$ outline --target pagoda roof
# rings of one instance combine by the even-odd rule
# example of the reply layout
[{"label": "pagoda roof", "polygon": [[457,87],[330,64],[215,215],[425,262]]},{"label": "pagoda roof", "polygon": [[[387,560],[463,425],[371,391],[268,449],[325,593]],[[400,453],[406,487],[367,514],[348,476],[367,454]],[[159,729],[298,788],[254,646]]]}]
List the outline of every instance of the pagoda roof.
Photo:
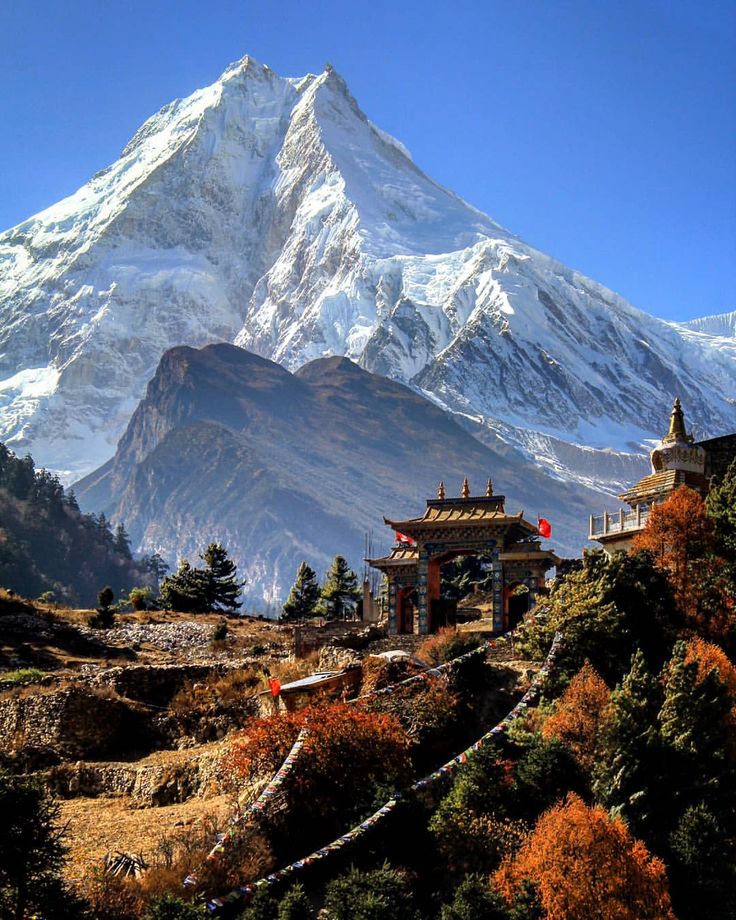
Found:
[{"label": "pagoda roof", "polygon": [[378,568],[389,568],[415,565],[418,561],[418,550],[416,546],[403,543],[394,546],[387,556],[374,559],[365,560],[372,566]]},{"label": "pagoda roof", "polygon": [[701,492],[705,485],[704,475],[682,470],[674,469],[656,472],[644,477],[628,490],[619,495],[620,499],[630,505],[634,505],[652,498],[659,498],[673,491],[680,485],[688,485]]},{"label": "pagoda roof", "polygon": [[446,526],[461,526],[516,525],[530,533],[536,533],[537,527],[523,519],[523,512],[513,515],[506,514],[504,507],[504,496],[494,496],[442,499],[432,499],[427,501],[427,508],[421,517],[402,520],[392,520],[384,518],[385,523],[400,532],[410,534],[412,530],[423,530],[427,527]]}]

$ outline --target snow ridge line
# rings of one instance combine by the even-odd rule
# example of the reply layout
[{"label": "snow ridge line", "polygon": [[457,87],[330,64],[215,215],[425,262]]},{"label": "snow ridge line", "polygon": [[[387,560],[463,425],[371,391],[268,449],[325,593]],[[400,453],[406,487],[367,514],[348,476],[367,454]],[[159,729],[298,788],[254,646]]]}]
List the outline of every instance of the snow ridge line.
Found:
[{"label": "snow ridge line", "polygon": [[[226,905],[244,899],[248,901],[256,889],[273,885],[283,880],[333,853],[362,836],[392,812],[406,793],[398,792],[377,811],[344,835],[307,856],[288,865],[249,885],[239,887],[222,896],[211,899],[206,905],[209,912],[214,913]],[[507,730],[509,723],[520,717],[539,692],[549,674],[562,642],[562,635],[558,631],[555,635],[546,659],[528,690],[502,721],[498,723],[469,747],[432,773],[417,781],[409,788],[409,792],[418,791],[458,771],[486,743],[494,736]]]}]

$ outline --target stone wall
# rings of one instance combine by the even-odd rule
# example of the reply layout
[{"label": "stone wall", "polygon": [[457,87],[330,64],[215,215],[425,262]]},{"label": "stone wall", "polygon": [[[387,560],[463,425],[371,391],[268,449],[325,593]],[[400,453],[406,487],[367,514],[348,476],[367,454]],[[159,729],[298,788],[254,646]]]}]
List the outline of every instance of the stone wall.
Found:
[{"label": "stone wall", "polygon": [[[122,697],[162,708],[167,706],[178,692],[188,683],[206,680],[214,675],[223,675],[229,671],[244,669],[250,663],[241,661],[236,664],[198,665],[134,665],[110,668],[99,672],[94,681],[96,685],[109,687]],[[252,664],[257,667],[255,659]]]},{"label": "stone wall", "polygon": [[143,807],[157,807],[183,802],[193,796],[207,797],[222,792],[221,773],[222,750],[218,748],[201,752],[170,752],[166,756],[156,755],[136,763],[85,763],[65,764],[49,769],[44,778],[51,791],[62,798],[109,796],[129,796]]},{"label": "stone wall", "polygon": [[50,691],[6,696],[0,700],[0,746],[5,754],[15,751],[34,751],[47,756],[50,760],[61,759],[114,756],[128,751],[151,749],[144,715],[110,693],[96,692],[85,686],[73,686]]}]

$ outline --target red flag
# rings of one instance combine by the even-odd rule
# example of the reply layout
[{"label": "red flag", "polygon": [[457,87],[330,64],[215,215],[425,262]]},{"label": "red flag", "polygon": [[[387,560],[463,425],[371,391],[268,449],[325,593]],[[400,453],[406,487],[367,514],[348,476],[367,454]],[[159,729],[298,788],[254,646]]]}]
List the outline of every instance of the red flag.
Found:
[{"label": "red flag", "polygon": [[269,687],[273,696],[276,697],[280,695],[281,689],[281,684],[279,680],[275,678],[269,678],[268,681]]},{"label": "red flag", "polygon": [[538,531],[539,535],[545,538],[551,538],[552,529],[551,525],[549,521],[543,518],[538,518]]},{"label": "red flag", "polygon": [[399,543],[404,543],[410,545],[414,543],[413,539],[397,531],[395,532],[396,542]]}]

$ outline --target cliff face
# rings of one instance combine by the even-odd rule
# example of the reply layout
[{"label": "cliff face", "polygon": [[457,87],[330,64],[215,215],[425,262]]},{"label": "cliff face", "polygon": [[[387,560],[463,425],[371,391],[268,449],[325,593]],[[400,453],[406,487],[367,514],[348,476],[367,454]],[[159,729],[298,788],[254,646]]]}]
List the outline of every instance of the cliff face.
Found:
[{"label": "cliff face", "polygon": [[124,521],[139,549],[160,551],[172,564],[181,556],[193,557],[210,539],[222,540],[238,561],[250,602],[262,606],[284,598],[303,558],[322,574],[335,554],[345,553],[354,567],[361,569],[366,532],[372,532],[378,549],[387,547],[394,536],[384,527],[382,515],[419,513],[443,477],[451,495],[466,474],[479,491],[490,476],[507,497],[508,510],[526,510],[529,520],[538,512],[554,519],[556,547],[563,552],[577,552],[585,538],[588,507],[600,497],[549,478],[506,444],[483,445],[449,414],[404,385],[367,372],[345,358],[325,358],[310,362],[293,375],[281,366],[231,345],[212,345],[198,350],[182,346],[166,353],[122,439],[114,459],[75,486],[79,501]]}]

